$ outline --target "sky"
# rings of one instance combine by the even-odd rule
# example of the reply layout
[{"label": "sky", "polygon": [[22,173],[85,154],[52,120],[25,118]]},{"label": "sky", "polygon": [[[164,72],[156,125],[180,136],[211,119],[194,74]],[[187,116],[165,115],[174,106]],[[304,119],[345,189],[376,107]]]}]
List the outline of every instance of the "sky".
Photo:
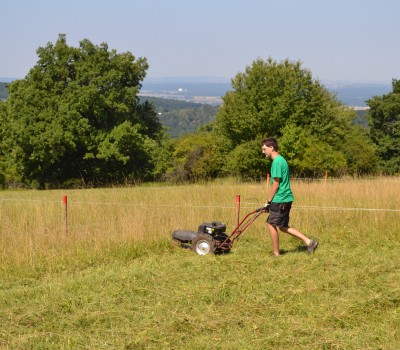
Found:
[{"label": "sky", "polygon": [[311,71],[314,78],[323,81],[344,81],[364,83],[391,83],[392,79],[400,79],[400,24],[400,1],[396,0],[67,0],[0,0],[0,77],[23,79],[38,60],[36,49],[56,42],[59,34],[66,34],[68,45],[78,47],[81,40],[86,39],[97,45],[106,42],[109,48],[121,53],[129,51],[136,57],[145,57],[149,63],[148,78],[181,77],[217,77],[231,79],[238,73],[243,72],[257,59],[265,59],[301,61],[303,67]]}]

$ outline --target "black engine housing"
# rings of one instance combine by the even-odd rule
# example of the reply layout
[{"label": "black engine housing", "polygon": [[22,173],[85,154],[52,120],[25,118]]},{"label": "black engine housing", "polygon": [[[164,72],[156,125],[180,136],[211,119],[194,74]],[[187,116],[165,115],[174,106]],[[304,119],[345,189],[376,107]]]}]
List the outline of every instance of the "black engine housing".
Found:
[{"label": "black engine housing", "polygon": [[226,224],[223,223],[218,221],[215,221],[211,222],[205,222],[200,225],[198,229],[198,233],[204,233],[209,234],[214,237],[218,235],[223,235],[226,231]]}]

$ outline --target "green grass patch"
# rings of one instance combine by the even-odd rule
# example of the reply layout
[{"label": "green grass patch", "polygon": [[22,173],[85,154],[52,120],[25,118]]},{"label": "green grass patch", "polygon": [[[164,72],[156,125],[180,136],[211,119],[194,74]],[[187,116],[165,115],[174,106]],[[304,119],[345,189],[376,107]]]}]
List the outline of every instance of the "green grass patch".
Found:
[{"label": "green grass patch", "polygon": [[[298,241],[282,233],[280,246],[284,253],[280,258],[270,257],[271,243],[262,217],[234,244],[232,253],[221,256],[200,256],[181,248],[170,240],[171,229],[177,225],[174,218],[165,221],[164,233],[150,239],[125,239],[120,244],[114,239],[106,244],[91,244],[85,239],[76,245],[68,244],[68,252],[52,255],[45,251],[36,253],[34,263],[28,259],[6,260],[0,271],[0,348],[5,349],[366,349],[398,349],[400,342],[400,236],[398,212],[344,212],[300,209],[315,202],[317,195],[308,203],[306,194],[312,197],[309,186],[296,188],[298,193],[304,191],[303,201],[292,212],[293,225],[319,238],[320,244],[315,254],[308,256]],[[205,221],[223,216],[230,230],[232,218],[223,209],[213,208],[201,213]],[[194,229],[202,221],[191,211],[182,219],[182,227]],[[337,187],[324,193],[326,206],[334,205],[329,198],[338,196]],[[242,185],[247,198],[254,198],[252,191],[261,191],[256,185]],[[215,203],[221,191],[211,189],[208,194]],[[365,199],[356,193],[361,205],[367,205],[372,196]],[[192,190],[205,191],[208,186],[201,186]],[[348,207],[352,204],[351,195],[347,192]],[[399,207],[391,201],[390,208]],[[157,192],[171,190],[159,188]]]}]

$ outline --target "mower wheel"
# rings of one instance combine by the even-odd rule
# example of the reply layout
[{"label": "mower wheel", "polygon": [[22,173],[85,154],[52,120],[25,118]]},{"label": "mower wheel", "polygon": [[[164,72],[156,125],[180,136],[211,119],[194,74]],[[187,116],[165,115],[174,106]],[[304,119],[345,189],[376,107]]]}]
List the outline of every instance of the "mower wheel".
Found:
[{"label": "mower wheel", "polygon": [[198,234],[192,241],[192,251],[193,251],[200,255],[214,254],[215,250],[215,242],[213,238],[213,237],[208,234]]}]

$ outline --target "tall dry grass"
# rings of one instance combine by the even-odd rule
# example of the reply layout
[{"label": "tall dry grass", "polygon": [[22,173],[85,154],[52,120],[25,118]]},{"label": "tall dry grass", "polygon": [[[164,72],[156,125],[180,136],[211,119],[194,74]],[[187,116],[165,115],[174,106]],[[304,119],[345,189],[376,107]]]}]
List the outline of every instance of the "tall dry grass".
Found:
[{"label": "tall dry grass", "polygon": [[[241,197],[241,216],[265,203],[267,188],[265,181],[244,184],[230,180],[198,185],[163,186],[59,191],[10,191],[0,192],[0,263],[2,267],[25,265],[33,267],[44,260],[50,263],[54,260],[105,251],[117,246],[134,244],[138,242],[168,238],[173,230],[182,228],[195,230],[202,221],[220,220],[226,223],[228,232],[233,230],[235,222],[235,198],[238,193]],[[321,236],[327,230],[334,228],[333,234],[341,238],[347,235],[356,235],[362,240],[364,231],[384,234],[386,238],[400,230],[399,218],[400,200],[400,178],[379,178],[371,180],[350,179],[308,182],[294,179],[292,185],[295,197],[291,220],[292,225],[312,236]],[[249,231],[253,234],[268,240],[264,219],[259,219]],[[68,197],[67,216],[67,230],[65,226],[63,195]]]},{"label": "tall dry grass", "polygon": [[[235,218],[235,195],[241,194],[241,214],[263,205],[266,197],[266,182],[241,184],[233,181],[187,186],[163,186],[70,191],[0,192],[0,245],[1,249],[0,282],[0,349],[222,349],[378,349],[397,350],[400,338],[399,321],[400,182],[394,177],[368,180],[294,181],[293,188],[296,197],[290,223],[320,240],[320,245],[315,254],[307,256],[297,239],[281,234],[281,248],[284,252],[280,258],[269,257],[271,246],[263,216],[258,219],[233,247],[233,253],[222,256],[198,256],[172,244],[170,234],[176,228],[195,229],[200,222],[217,219],[226,222],[229,232],[233,229]],[[62,196],[68,194],[68,232],[64,231]]]}]

